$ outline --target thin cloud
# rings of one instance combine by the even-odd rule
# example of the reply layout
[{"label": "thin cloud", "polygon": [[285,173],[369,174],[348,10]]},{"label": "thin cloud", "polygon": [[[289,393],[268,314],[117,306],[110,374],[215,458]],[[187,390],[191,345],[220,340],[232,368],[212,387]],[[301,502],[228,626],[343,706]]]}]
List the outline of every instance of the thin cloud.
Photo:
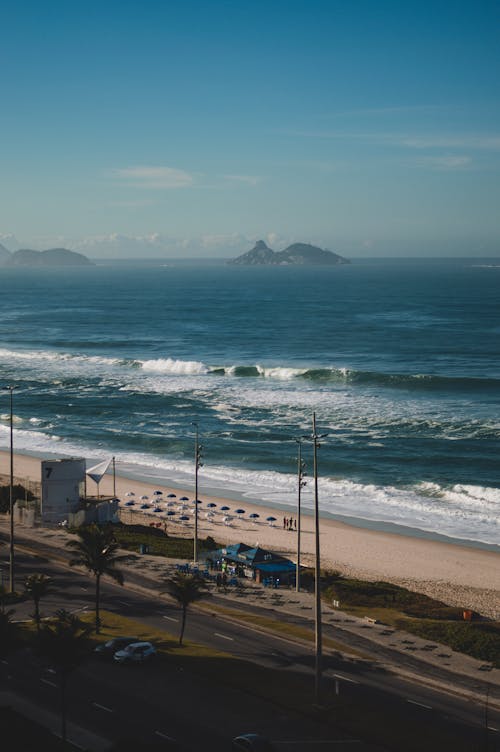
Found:
[{"label": "thin cloud", "polygon": [[448,155],[444,156],[428,156],[420,158],[414,161],[410,166],[425,168],[441,171],[447,171],[462,170],[469,167],[472,161],[470,157],[466,156],[459,156]]},{"label": "thin cloud", "polygon": [[115,168],[111,170],[111,176],[119,180],[126,185],[139,188],[164,190],[162,189],[174,189],[190,187],[194,185],[195,180],[193,175],[181,169],[165,166],[136,166],[124,168]]},{"label": "thin cloud", "polygon": [[263,179],[259,176],[250,175],[234,174],[227,174],[222,176],[225,180],[242,183],[247,185],[254,186],[258,185]]},{"label": "thin cloud", "polygon": [[414,149],[437,148],[449,148],[498,151],[500,147],[500,135],[494,134],[446,135],[438,135],[418,136],[410,134],[390,133],[381,133],[338,131],[293,131],[291,135],[310,138],[332,139],[350,141],[361,141],[374,144],[385,144],[398,147],[406,147]]}]

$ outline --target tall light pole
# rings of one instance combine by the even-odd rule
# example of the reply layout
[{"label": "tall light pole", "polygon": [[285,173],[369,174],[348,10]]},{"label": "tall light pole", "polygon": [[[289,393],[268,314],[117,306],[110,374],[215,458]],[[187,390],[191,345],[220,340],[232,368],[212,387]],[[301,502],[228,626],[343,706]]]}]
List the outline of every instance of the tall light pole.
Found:
[{"label": "tall light pole", "polygon": [[14,524],[13,505],[14,507],[13,492],[14,477],[13,466],[14,459],[13,446],[13,391],[16,387],[11,385],[3,388],[10,391],[10,475],[9,498],[10,530],[10,558],[9,581],[9,587],[10,593],[14,593],[14,572],[15,566],[14,543]]},{"label": "tall light pole", "polygon": [[198,560],[198,476],[199,468],[203,466],[201,459],[203,447],[199,443],[199,431],[197,422],[192,422],[192,425],[195,426],[195,501],[194,499],[195,507],[195,522],[194,529],[193,552],[193,560],[196,564]]},{"label": "tall light pole", "polygon": [[316,427],[316,415],[314,411],[312,422],[313,430],[311,435],[303,438],[307,438],[313,442],[313,463],[314,485],[315,527],[315,694],[316,702],[320,703],[321,697],[322,669],[322,625],[321,616],[320,557],[319,513],[318,478],[318,474],[317,451],[320,447],[319,440],[328,434],[318,435]]},{"label": "tall light pole", "polygon": [[301,492],[306,483],[304,479],[306,463],[302,460],[302,455],[301,451],[302,447],[301,439],[296,439],[298,446],[298,483],[297,506],[297,551],[296,574],[296,592],[300,592],[300,564],[301,542]]}]

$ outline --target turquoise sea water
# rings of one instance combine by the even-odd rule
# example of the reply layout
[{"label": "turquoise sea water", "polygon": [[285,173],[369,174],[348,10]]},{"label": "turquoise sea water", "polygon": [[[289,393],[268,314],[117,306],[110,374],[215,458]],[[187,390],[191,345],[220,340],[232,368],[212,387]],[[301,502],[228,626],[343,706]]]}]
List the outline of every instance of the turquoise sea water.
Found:
[{"label": "turquoise sea water", "polygon": [[[82,269],[0,270],[0,384],[15,383],[15,448],[28,453],[87,456],[89,463],[115,455],[120,469],[133,477],[152,477],[186,485],[192,481],[193,421],[198,421],[205,453],[200,482],[205,490],[277,504],[295,504],[296,436],[310,433],[312,411],[316,411],[319,432],[328,434],[320,450],[320,501],[323,512],[382,525],[388,523],[475,542],[500,545],[500,262],[461,260],[449,261],[365,261],[335,268],[235,268],[224,264],[140,263],[99,265]],[[8,447],[8,394],[0,401],[0,447]],[[305,505],[312,505],[310,488],[306,488]],[[310,466],[310,446],[303,451]]]}]

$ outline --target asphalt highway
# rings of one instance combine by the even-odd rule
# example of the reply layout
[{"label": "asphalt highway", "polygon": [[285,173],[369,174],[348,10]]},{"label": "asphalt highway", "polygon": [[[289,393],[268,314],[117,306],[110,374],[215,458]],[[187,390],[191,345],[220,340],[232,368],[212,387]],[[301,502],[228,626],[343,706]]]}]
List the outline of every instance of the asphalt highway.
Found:
[{"label": "asphalt highway", "polygon": [[[292,718],[247,695],[238,700],[215,682],[210,687],[187,676],[165,677],[159,661],[156,665],[125,667],[92,663],[78,672],[78,681],[72,681],[71,715],[74,721],[108,739],[115,739],[121,734],[130,738],[146,734],[168,741],[168,737],[183,741],[184,749],[230,749],[229,738],[243,731],[258,730],[279,742],[279,750],[339,749],[355,742],[357,749],[376,749],[357,740],[342,740],[342,733],[332,740],[330,731],[305,718]],[[344,660],[337,655],[325,654],[323,663],[325,682],[338,700],[330,712],[341,725],[343,708],[354,705],[369,706],[386,717],[389,724],[394,717],[407,725],[409,734],[436,733],[449,740],[449,747],[458,750],[500,750],[500,714],[487,706],[487,685],[478,681],[475,701],[466,700],[401,678],[378,668],[376,662]],[[285,682],[287,672],[302,672],[310,675],[313,690],[313,652],[311,646],[291,642],[276,635],[263,634],[248,626],[230,621],[217,614],[217,602],[215,598],[206,601],[210,611],[189,610],[185,638],[280,671]],[[42,601],[42,611],[49,616],[60,606],[73,611],[94,610],[94,581],[84,574],[39,557],[17,553],[17,581],[34,571],[46,573],[53,578],[55,592]],[[179,609],[165,598],[118,586],[105,580],[102,584],[102,607],[177,635],[180,624]],[[2,684],[32,697],[38,702],[57,709],[58,695],[54,680],[41,665],[33,665],[31,657],[19,655],[0,667]],[[16,607],[15,620],[29,618],[33,604],[28,601]],[[338,625],[325,624],[325,634],[340,637]],[[358,638],[358,647],[368,652],[373,648],[369,640]],[[418,670],[418,662],[408,655],[412,670]],[[192,715],[193,706],[197,708],[195,724]]]}]

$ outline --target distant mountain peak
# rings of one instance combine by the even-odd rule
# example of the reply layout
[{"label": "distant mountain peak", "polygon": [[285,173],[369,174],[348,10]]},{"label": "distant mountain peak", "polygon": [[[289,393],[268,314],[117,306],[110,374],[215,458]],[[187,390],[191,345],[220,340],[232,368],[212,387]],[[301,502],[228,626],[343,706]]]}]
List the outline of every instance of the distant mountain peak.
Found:
[{"label": "distant mountain peak", "polygon": [[276,252],[269,248],[263,240],[259,240],[252,249],[229,262],[236,265],[332,265],[347,264],[350,262],[341,256],[331,251],[323,249],[308,243],[294,243],[282,251]]}]

